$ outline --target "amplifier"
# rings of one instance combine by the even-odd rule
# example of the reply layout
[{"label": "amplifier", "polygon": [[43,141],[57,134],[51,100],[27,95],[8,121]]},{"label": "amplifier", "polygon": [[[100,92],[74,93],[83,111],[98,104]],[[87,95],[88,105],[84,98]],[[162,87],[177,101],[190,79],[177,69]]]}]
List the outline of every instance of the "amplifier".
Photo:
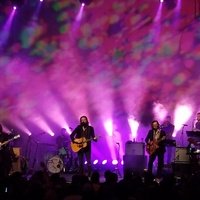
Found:
[{"label": "amplifier", "polygon": [[145,155],[145,143],[141,142],[134,142],[128,141],[127,143],[126,141],[125,148],[125,155],[143,155],[141,156]]},{"label": "amplifier", "polygon": [[175,158],[174,162],[176,162],[189,163],[190,160],[189,155],[187,152],[187,148],[185,147],[176,147],[175,154]]}]

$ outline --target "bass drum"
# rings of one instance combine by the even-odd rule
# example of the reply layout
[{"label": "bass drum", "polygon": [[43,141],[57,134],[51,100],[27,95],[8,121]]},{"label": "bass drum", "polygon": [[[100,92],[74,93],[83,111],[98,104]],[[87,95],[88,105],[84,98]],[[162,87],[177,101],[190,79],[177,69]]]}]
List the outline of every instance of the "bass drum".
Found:
[{"label": "bass drum", "polygon": [[63,160],[58,156],[54,156],[50,158],[47,162],[47,168],[50,173],[60,173],[62,171],[63,167]]}]

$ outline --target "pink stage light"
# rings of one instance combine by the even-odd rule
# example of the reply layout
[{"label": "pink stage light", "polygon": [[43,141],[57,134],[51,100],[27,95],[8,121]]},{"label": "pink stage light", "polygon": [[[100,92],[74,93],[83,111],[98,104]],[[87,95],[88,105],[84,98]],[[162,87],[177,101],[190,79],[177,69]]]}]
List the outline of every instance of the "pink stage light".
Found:
[{"label": "pink stage light", "polygon": [[108,161],[107,160],[103,160],[102,163],[102,165],[105,165]]},{"label": "pink stage light", "polygon": [[95,166],[98,162],[97,158],[96,161],[95,159],[93,163]]},{"label": "pink stage light", "polygon": [[117,165],[118,163],[118,161],[117,160],[113,160],[112,163],[113,165]]}]

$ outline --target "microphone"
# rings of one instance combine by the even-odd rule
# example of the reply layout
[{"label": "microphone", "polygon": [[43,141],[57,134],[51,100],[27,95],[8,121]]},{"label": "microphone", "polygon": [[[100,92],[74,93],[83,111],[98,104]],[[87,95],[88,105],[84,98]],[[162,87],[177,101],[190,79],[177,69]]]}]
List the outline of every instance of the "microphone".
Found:
[{"label": "microphone", "polygon": [[121,143],[117,142],[115,143],[118,145]]},{"label": "microphone", "polygon": [[189,126],[186,124],[181,124],[184,126]]}]

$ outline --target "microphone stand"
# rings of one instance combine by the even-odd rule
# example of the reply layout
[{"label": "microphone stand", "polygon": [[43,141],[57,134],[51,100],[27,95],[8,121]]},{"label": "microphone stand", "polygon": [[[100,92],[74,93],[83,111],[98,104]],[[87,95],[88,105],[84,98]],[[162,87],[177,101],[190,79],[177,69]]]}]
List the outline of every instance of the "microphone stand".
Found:
[{"label": "microphone stand", "polygon": [[195,131],[195,124],[196,120],[195,118],[192,122],[192,131]]},{"label": "microphone stand", "polygon": [[115,143],[118,145],[117,152],[117,164],[115,166],[115,172],[121,179],[122,177],[122,175],[121,175],[118,165],[119,167],[120,156],[120,152],[119,154],[120,150],[120,143],[119,142]]},{"label": "microphone stand", "polygon": [[183,124],[181,135],[181,144],[183,148],[184,140],[184,127],[187,126]]}]

